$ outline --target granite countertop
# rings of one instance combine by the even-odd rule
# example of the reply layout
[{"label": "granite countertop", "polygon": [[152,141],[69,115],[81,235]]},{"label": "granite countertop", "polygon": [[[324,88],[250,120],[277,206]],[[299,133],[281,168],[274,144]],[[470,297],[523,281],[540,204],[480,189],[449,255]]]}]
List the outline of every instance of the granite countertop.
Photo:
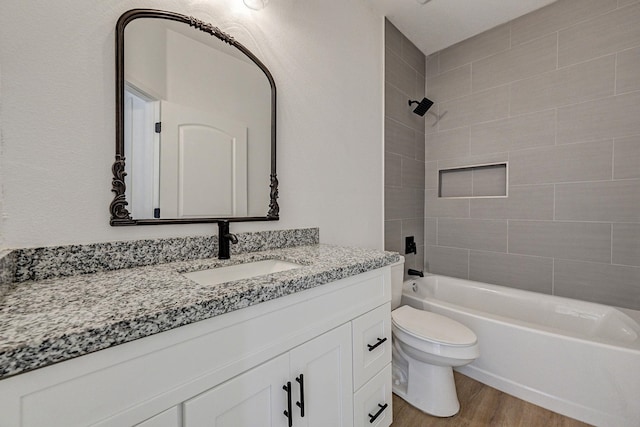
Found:
[{"label": "granite countertop", "polygon": [[[12,287],[0,300],[0,379],[52,364],[208,318],[348,277],[391,264],[400,259],[396,253],[325,245],[308,245],[233,255],[230,260],[221,261],[213,258],[178,262],[142,267],[23,282]],[[277,259],[303,264],[303,267],[274,274],[215,285],[201,285],[186,278],[182,273],[264,259]]]}]

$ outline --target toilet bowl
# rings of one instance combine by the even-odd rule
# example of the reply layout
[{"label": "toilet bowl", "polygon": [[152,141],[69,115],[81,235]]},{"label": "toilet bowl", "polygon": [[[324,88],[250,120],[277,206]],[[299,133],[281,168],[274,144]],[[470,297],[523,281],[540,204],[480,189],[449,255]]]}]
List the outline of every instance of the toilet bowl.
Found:
[{"label": "toilet bowl", "polygon": [[[407,306],[400,306],[403,271],[403,262],[392,266],[392,327],[393,349],[392,361],[393,365],[393,392],[415,407],[426,413],[440,417],[454,416],[459,410],[460,406],[457,396],[453,374],[453,367],[462,366],[472,362],[479,356],[477,337],[470,329],[458,322],[441,315]],[[396,291],[400,287],[400,294]]]}]

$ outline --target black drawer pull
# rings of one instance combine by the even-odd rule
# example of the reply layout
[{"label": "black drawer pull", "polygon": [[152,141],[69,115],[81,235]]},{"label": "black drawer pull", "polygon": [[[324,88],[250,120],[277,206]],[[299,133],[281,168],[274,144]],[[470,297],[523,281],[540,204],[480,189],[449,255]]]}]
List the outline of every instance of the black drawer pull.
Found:
[{"label": "black drawer pull", "polygon": [[296,404],[300,409],[301,417],[305,417],[305,413],[304,392],[304,379],[303,374],[300,374],[300,376],[295,378],[298,383],[299,383],[300,387],[300,401],[297,401]]},{"label": "black drawer pull", "polygon": [[368,415],[370,418],[370,423],[374,423],[374,422],[385,410],[388,406],[388,404],[383,404],[385,405],[378,404],[379,409],[380,408],[376,413],[375,415],[369,414]]},{"label": "black drawer pull", "polygon": [[292,410],[291,389],[291,382],[287,382],[287,384],[283,386],[283,391],[284,389],[287,393],[287,410],[283,411],[284,415],[288,418],[288,427],[292,427],[293,415]]},{"label": "black drawer pull", "polygon": [[368,351],[372,351],[386,341],[388,341],[387,340],[386,336],[385,338],[377,338],[377,340],[376,344],[370,345],[372,344],[367,344],[368,350]]}]

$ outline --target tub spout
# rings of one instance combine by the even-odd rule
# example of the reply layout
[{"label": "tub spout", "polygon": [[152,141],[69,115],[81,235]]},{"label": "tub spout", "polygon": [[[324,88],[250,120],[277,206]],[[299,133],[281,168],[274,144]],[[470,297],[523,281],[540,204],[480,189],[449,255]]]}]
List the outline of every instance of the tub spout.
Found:
[{"label": "tub spout", "polygon": [[423,271],[416,270],[412,269],[408,269],[408,275],[411,276],[415,276],[424,277],[424,275]]}]

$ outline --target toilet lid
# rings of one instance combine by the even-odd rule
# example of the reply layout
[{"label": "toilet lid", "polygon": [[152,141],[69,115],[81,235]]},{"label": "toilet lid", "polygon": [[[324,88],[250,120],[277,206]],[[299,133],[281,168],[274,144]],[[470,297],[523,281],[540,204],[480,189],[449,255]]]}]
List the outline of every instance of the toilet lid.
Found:
[{"label": "toilet lid", "polygon": [[473,331],[460,323],[454,320],[438,314],[418,309],[406,305],[392,311],[392,319],[394,324],[405,332],[422,339],[449,345],[471,345],[477,343],[477,338]]}]

